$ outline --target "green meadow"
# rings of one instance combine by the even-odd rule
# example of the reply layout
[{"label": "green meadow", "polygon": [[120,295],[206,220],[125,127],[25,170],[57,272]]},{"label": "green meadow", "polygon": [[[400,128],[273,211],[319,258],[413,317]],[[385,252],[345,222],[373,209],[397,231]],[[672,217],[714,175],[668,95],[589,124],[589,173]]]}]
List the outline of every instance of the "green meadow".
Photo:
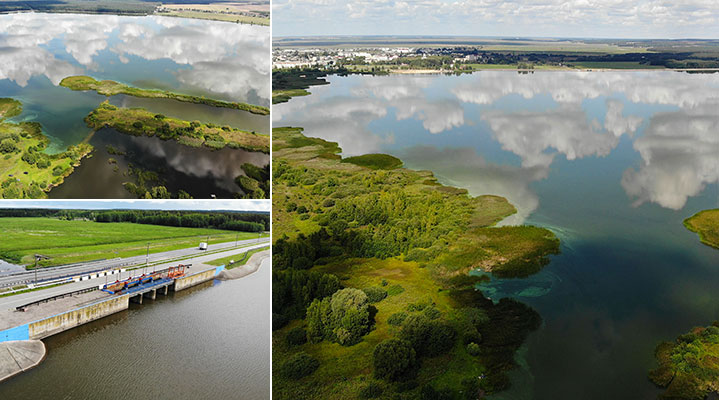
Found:
[{"label": "green meadow", "polygon": [[146,254],[148,242],[150,244],[150,252],[154,253],[198,246],[200,241],[206,241],[209,235],[209,244],[257,238],[258,234],[213,229],[173,227],[130,223],[103,223],[81,220],[70,221],[50,218],[0,218],[0,257],[10,262],[30,265],[34,264],[34,254],[40,254],[51,258],[41,262],[42,267],[92,260],[134,256]]}]

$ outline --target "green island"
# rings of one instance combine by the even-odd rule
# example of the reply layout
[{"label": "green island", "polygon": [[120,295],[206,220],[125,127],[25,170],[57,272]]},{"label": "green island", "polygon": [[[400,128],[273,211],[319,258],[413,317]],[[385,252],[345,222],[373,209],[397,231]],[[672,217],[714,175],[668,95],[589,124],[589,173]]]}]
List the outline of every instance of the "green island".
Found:
[{"label": "green island", "polygon": [[656,385],[667,388],[660,397],[670,399],[705,399],[710,393],[719,394],[719,322],[715,322],[707,327],[695,327],[689,333],[682,335],[674,342],[664,342],[658,345],[655,352],[655,356],[659,366],[649,372],[649,377]]},{"label": "green island", "polygon": [[[678,399],[705,399],[710,393],[719,394],[719,321],[715,321],[712,325],[705,327],[695,327],[689,333],[682,335],[673,342],[662,342],[656,347],[655,356],[658,366],[649,372],[649,379],[657,385],[667,389],[660,397]],[[709,246],[719,249],[719,209],[702,210],[685,220],[684,224],[687,229],[698,234],[701,242]]]},{"label": "green island", "polygon": [[719,249],[719,209],[713,209],[701,211],[685,220],[684,224],[687,229],[698,234],[701,242],[709,246]]},{"label": "green island", "polygon": [[123,133],[139,136],[156,136],[163,140],[175,139],[182,144],[194,147],[206,146],[212,149],[221,149],[225,147],[261,152],[269,154],[269,136],[225,126],[220,126],[210,123],[204,124],[197,121],[186,121],[154,113],[141,108],[124,108],[115,106],[106,101],[104,101],[84,119],[88,126],[96,130],[106,127],[111,127]]},{"label": "green island", "polygon": [[269,108],[250,104],[217,100],[204,97],[176,93],[164,90],[148,89],[144,89],[133,87],[117,82],[109,80],[100,81],[88,76],[71,76],[63,79],[60,83],[60,85],[76,91],[80,91],[95,90],[99,95],[111,96],[122,94],[136,97],[147,98],[164,98],[171,99],[183,102],[235,109],[261,115],[269,115]]},{"label": "green island", "polygon": [[495,196],[469,197],[467,190],[441,185],[430,171],[412,171],[377,156],[361,158],[361,165],[342,161],[338,144],[302,135],[302,128],[274,128],[273,139],[273,397],[279,399],[335,399],[360,398],[407,399],[476,399],[507,388],[510,384],[507,372],[517,366],[513,356],[528,334],[539,326],[542,318],[529,306],[508,298],[495,303],[484,297],[476,285],[484,279],[468,274],[479,268],[498,276],[523,277],[540,270],[559,249],[559,240],[548,230],[531,226],[495,227],[496,223],[517,211],[506,199]]},{"label": "green island", "polygon": [[275,104],[287,102],[293,97],[310,95],[309,86],[329,84],[325,77],[333,72],[342,73],[344,71],[329,71],[317,68],[295,68],[291,69],[275,69],[272,73],[272,103]]},{"label": "green island", "polygon": [[7,122],[6,119],[19,115],[22,111],[22,105],[19,101],[3,97],[0,101],[0,198],[45,198],[52,188],[62,183],[67,176],[71,174],[83,158],[92,151],[92,146],[86,143],[82,143],[69,147],[65,152],[54,154],[49,154],[45,152],[49,142],[49,138],[43,134],[41,124],[34,122],[23,122],[17,123]]}]

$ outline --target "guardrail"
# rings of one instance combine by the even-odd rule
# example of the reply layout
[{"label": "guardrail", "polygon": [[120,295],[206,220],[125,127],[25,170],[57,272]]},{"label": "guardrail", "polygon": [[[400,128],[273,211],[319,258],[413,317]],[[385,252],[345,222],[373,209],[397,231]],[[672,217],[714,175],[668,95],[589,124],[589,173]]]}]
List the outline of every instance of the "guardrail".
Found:
[{"label": "guardrail", "polygon": [[98,290],[98,287],[91,287],[89,288],[82,289],[62,294],[56,295],[50,297],[35,301],[16,307],[16,311],[24,312],[27,307],[40,304],[45,303],[70,296],[86,293]]}]

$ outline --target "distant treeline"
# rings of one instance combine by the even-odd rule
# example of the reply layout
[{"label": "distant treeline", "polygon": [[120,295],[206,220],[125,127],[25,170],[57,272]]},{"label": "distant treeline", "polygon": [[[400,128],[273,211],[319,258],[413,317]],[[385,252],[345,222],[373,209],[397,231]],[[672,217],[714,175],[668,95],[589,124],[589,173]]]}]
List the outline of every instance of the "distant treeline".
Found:
[{"label": "distant treeline", "polygon": [[173,211],[141,210],[68,210],[42,209],[0,209],[0,217],[46,217],[66,219],[87,219],[102,223],[121,222],[183,227],[210,228],[250,232],[269,231],[270,219],[269,213],[263,213],[243,212],[239,213],[225,212]]}]

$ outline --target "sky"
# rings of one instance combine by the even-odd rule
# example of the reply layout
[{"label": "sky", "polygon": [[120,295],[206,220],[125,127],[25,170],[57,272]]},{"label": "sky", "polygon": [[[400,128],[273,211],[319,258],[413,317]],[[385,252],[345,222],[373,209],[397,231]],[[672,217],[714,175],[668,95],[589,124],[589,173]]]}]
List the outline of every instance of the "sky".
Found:
[{"label": "sky", "polygon": [[634,1],[612,0],[411,0],[272,0],[272,36],[377,35],[442,35],[465,36],[608,38],[719,38],[719,2],[715,0],[642,0]]},{"label": "sky", "polygon": [[206,211],[219,210],[242,211],[258,211],[269,212],[271,204],[269,200],[146,200],[139,200],[0,200],[0,208],[39,208],[62,209],[133,209],[156,210],[199,210]]}]

